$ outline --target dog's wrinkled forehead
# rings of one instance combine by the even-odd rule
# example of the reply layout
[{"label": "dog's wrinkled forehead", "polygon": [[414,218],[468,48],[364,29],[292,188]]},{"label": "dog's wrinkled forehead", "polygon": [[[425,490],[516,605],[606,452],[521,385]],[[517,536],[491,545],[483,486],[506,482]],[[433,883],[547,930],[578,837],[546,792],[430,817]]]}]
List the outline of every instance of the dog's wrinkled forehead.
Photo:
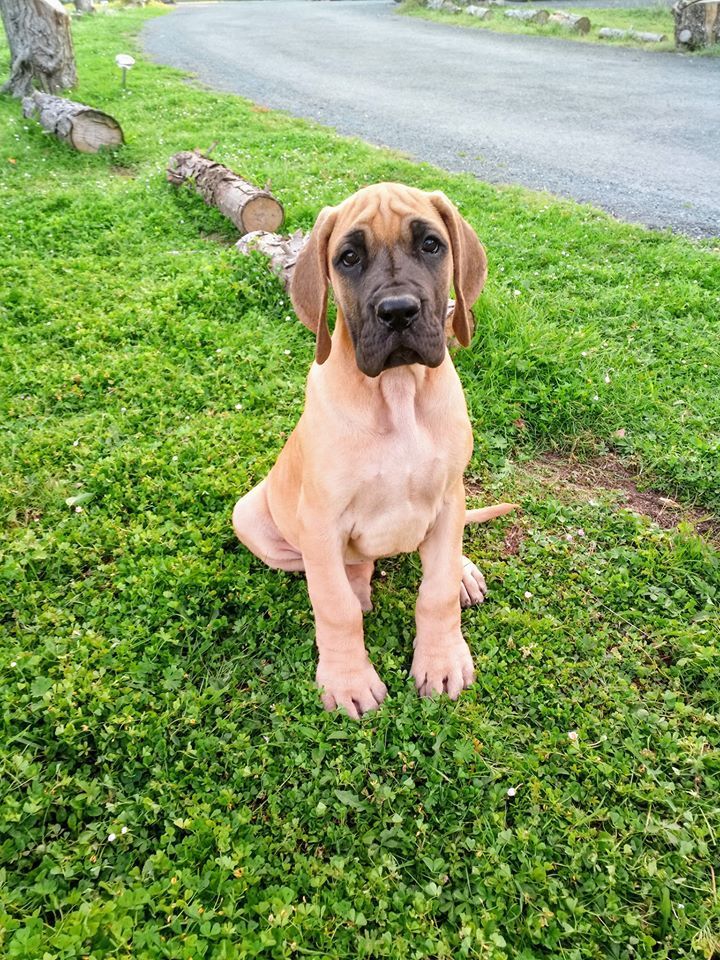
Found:
[{"label": "dog's wrinkled forehead", "polygon": [[447,230],[437,208],[427,193],[416,189],[397,184],[381,184],[363,188],[337,207],[337,217],[329,244],[328,252],[330,261],[339,247],[348,236],[355,232],[361,232],[364,238],[374,247],[392,246],[406,239],[412,222],[424,221],[434,229],[447,241]]}]

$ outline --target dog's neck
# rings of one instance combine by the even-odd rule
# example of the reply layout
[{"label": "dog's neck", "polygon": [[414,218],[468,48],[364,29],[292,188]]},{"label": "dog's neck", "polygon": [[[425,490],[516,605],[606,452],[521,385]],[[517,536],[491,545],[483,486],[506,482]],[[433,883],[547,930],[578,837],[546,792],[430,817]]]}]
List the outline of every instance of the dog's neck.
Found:
[{"label": "dog's neck", "polygon": [[[384,432],[400,428],[408,429],[409,424],[417,421],[419,415],[418,401],[421,397],[426,402],[431,395],[433,382],[440,379],[442,367],[432,368],[419,364],[397,366],[381,372],[377,377],[369,377],[358,369],[352,339],[342,315],[339,310],[332,338],[331,354],[321,368],[322,375],[333,387],[332,393],[335,398],[343,397],[349,393],[355,397],[363,396],[363,407],[377,429]],[[354,404],[354,413],[359,408]]]}]

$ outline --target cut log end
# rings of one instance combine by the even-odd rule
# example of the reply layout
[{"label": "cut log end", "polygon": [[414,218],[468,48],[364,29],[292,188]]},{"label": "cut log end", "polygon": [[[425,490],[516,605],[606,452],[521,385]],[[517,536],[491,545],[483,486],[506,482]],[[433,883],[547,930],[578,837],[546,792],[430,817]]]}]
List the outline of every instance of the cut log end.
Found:
[{"label": "cut log end", "polygon": [[111,149],[121,146],[124,142],[121,126],[111,117],[91,111],[79,115],[74,121],[70,137],[72,146],[81,153],[96,153],[101,149]]},{"label": "cut log end", "polygon": [[246,202],[242,209],[242,225],[247,233],[258,231],[274,233],[281,227],[284,219],[284,213],[282,205],[272,196],[259,194]]}]

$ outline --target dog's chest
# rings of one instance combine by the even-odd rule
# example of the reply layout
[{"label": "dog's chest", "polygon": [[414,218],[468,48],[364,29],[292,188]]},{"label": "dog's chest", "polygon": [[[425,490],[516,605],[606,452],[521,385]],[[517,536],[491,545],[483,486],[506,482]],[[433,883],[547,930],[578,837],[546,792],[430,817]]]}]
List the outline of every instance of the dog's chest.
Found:
[{"label": "dog's chest", "polygon": [[346,516],[350,523],[347,557],[349,561],[367,560],[416,550],[436,521],[444,502],[448,488],[461,476],[466,460],[467,438],[462,424],[446,424],[447,430],[438,429],[439,424],[424,424],[411,418],[399,421],[369,447],[352,483],[353,493]]}]

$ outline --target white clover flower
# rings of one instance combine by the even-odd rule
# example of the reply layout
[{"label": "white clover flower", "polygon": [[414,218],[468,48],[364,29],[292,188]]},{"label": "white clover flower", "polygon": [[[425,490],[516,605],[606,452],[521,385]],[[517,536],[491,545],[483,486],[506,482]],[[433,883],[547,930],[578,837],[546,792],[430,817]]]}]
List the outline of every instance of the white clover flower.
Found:
[{"label": "white clover flower", "polygon": [[533,594],[529,591],[527,589],[524,593],[525,600],[526,599],[531,599],[533,596]]},{"label": "white clover flower", "polygon": [[112,832],[110,833],[109,833],[107,838],[109,842],[113,843],[116,839],[116,834]]},{"label": "white clover flower", "polygon": [[83,511],[83,510],[82,506],[79,506],[79,505],[75,507],[75,512],[78,513],[82,513]]},{"label": "white clover flower", "polygon": [[123,826],[121,829],[121,834],[125,835],[128,831],[128,830],[127,826]]},{"label": "white clover flower", "polygon": [[10,667],[13,668],[17,666],[17,662],[13,660],[13,661],[10,662]]},{"label": "white clover flower", "polygon": [[570,740],[574,742],[578,740],[578,734],[576,730],[571,730],[573,731],[569,731],[567,735]]},{"label": "white clover flower", "polygon": [[512,787],[509,787],[507,791],[507,795],[509,798],[513,798],[516,794],[516,788]]}]

